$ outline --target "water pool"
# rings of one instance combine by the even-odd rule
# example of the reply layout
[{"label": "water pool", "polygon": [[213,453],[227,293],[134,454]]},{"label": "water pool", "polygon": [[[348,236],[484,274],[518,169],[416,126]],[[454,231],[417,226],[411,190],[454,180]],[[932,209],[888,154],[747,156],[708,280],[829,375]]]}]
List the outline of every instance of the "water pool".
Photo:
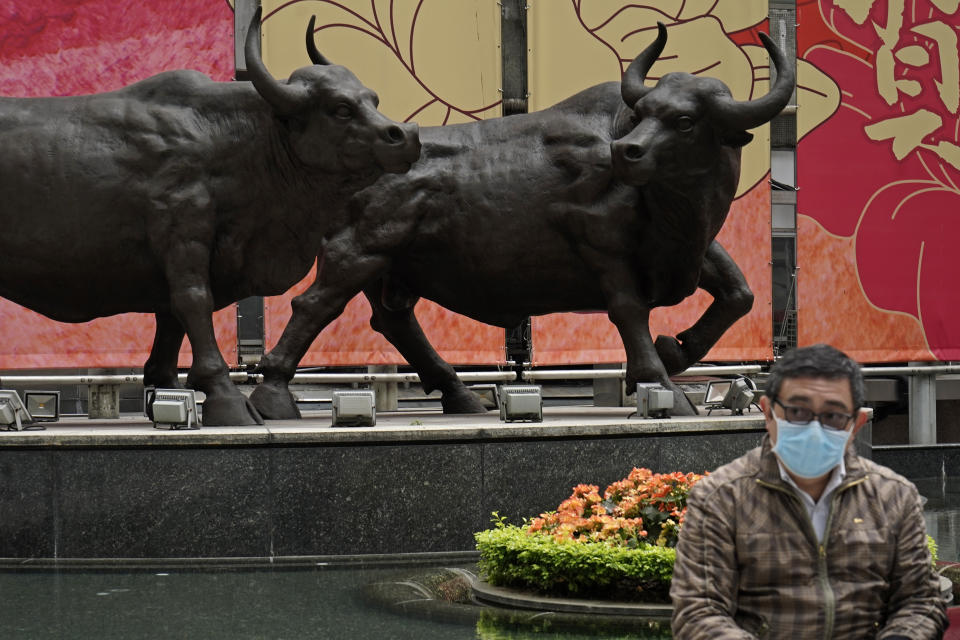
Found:
[{"label": "water pool", "polygon": [[[59,639],[171,639],[238,640],[289,639],[476,640],[519,640],[523,638],[551,638],[570,640],[593,638],[670,638],[667,620],[611,619],[480,607],[472,604],[432,603],[421,599],[422,576],[450,569],[404,568],[377,569],[352,567],[317,569],[79,571],[75,570],[7,571],[0,574],[0,638]],[[370,586],[381,584],[410,587],[411,600],[392,599],[390,603],[372,596]],[[463,565],[455,569],[475,571],[474,565]]]},{"label": "water pool", "polygon": [[[411,604],[420,598],[416,575],[439,570],[436,564],[395,566],[332,565],[307,568],[155,569],[97,569],[57,568],[0,570],[0,638],[49,639],[188,639],[223,640],[266,639],[489,640],[619,638],[670,638],[665,621],[600,621],[599,617],[581,618],[529,611],[491,610],[465,603],[448,606],[386,606],[371,595],[370,585],[411,582]],[[960,479],[920,488],[928,499],[925,514],[929,533],[938,541],[940,560],[960,563]],[[459,563],[454,569],[476,571],[472,563]]]}]

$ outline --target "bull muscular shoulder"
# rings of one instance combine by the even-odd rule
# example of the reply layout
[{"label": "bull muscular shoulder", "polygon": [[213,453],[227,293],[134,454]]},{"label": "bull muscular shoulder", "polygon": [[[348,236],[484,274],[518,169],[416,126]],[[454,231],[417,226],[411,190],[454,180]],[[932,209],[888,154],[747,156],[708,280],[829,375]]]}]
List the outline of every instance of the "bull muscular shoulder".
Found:
[{"label": "bull muscular shoulder", "polygon": [[[0,97],[0,218],[5,233],[0,234],[0,255],[5,256],[0,288],[2,296],[62,321],[81,321],[125,311],[155,311],[165,309],[168,290],[158,258],[169,251],[169,243],[186,239],[211,246],[211,279],[217,307],[255,292],[278,294],[309,269],[319,243],[309,209],[332,185],[329,176],[299,168],[277,133],[272,112],[250,83],[215,82],[196,71],[165,72],[116,91],[86,96],[26,99]],[[274,260],[278,248],[284,248],[284,260]],[[279,186],[290,198],[279,203]],[[105,279],[109,281],[110,295],[103,295]],[[248,268],[259,261],[260,269]]]},{"label": "bull muscular shoulder", "polygon": [[[404,177],[384,176],[349,201],[347,215],[357,221],[356,233],[334,237],[327,251],[358,255],[389,256],[391,285],[492,325],[512,326],[525,316],[560,311],[601,310],[606,303],[596,283],[596,256],[624,256],[640,269],[662,241],[640,232],[650,219],[639,190],[613,179],[610,146],[630,114],[623,104],[618,81],[594,86],[543,111],[478,122],[421,129],[422,157]],[[397,290],[386,292],[386,298],[396,298]]]}]

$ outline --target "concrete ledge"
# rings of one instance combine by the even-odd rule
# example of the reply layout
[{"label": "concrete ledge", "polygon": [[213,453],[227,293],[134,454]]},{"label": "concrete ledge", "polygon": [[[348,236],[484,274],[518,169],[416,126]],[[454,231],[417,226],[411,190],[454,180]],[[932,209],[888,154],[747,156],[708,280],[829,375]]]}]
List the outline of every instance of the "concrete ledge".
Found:
[{"label": "concrete ledge", "polygon": [[628,417],[635,411],[630,408],[546,407],[542,423],[505,423],[500,421],[497,412],[464,416],[447,416],[438,411],[424,410],[380,412],[374,427],[332,427],[329,411],[305,413],[303,420],[268,420],[264,426],[222,427],[203,427],[197,430],[178,430],[156,429],[146,417],[126,416],[119,420],[91,420],[84,418],[68,418],[46,425],[46,430],[0,431],[0,447],[59,448],[84,447],[213,447],[236,446],[365,444],[392,442],[460,442],[570,437],[576,438],[698,434],[708,433],[758,431],[764,427],[760,413],[739,416],[681,417],[662,420]]}]

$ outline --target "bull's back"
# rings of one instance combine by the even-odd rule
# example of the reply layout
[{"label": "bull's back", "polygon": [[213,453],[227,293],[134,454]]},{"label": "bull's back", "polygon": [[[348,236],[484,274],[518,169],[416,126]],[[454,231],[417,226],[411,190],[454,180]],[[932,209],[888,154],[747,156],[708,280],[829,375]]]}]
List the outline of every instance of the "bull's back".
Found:
[{"label": "bull's back", "polygon": [[632,215],[633,202],[617,201],[614,214],[607,210],[611,197],[608,121],[586,123],[578,115],[558,110],[469,124],[421,129],[422,157],[407,176],[390,177],[373,188],[376,213],[371,220],[406,219],[403,238],[392,251],[391,277],[414,292],[454,310],[493,324],[512,324],[514,317],[556,311],[557,303],[569,310],[602,309],[603,300],[578,245],[586,240],[578,231],[591,216]]},{"label": "bull's back", "polygon": [[[0,273],[0,295],[60,319],[74,320],[127,310],[146,310],[166,287],[157,259],[150,255],[148,221],[169,204],[168,199],[182,183],[197,180],[196,159],[203,154],[205,132],[183,104],[199,95],[198,89],[205,84],[202,74],[176,73],[155,77],[119,91],[90,96],[26,99],[0,98],[0,224],[6,231],[0,235],[0,254],[5,257]],[[54,297],[57,307],[73,307],[71,311],[43,308]]]}]

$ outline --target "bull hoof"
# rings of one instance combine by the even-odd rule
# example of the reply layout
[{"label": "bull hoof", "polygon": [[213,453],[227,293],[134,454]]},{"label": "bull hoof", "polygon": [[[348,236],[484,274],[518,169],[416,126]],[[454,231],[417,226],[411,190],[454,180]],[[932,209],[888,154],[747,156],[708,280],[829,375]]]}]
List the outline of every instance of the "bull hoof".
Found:
[{"label": "bull hoof", "polygon": [[250,401],[263,417],[269,419],[301,419],[301,414],[296,404],[296,399],[286,386],[267,383],[262,383],[255,388],[250,397]]},{"label": "bull hoof", "polygon": [[675,338],[671,336],[659,335],[655,342],[655,347],[658,355],[668,375],[676,375],[687,369],[691,364],[680,342]]},{"label": "bull hoof", "polygon": [[248,426],[264,424],[263,419],[257,410],[246,397],[239,393],[235,395],[222,395],[208,396],[203,403],[202,425],[207,426]]},{"label": "bull hoof", "polygon": [[689,399],[683,391],[679,389],[673,389],[674,401],[674,407],[669,413],[674,416],[694,416],[699,415],[699,412],[694,404]]},{"label": "bull hoof", "polygon": [[457,392],[443,393],[441,402],[444,414],[466,414],[487,413],[488,409],[477,395],[467,389],[463,389]]}]

